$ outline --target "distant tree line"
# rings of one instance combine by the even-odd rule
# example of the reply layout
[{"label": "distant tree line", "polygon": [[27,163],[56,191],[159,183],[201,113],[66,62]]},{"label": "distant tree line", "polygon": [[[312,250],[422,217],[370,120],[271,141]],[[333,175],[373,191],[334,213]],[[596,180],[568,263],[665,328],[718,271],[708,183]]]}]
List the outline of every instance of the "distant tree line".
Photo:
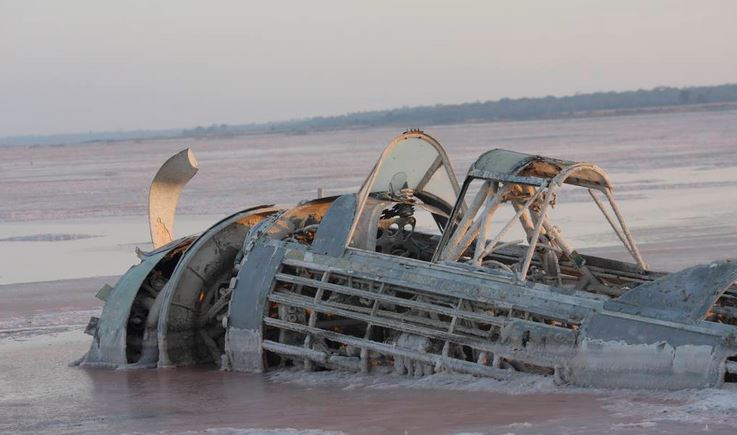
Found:
[{"label": "distant tree line", "polygon": [[156,139],[163,138],[233,136],[242,134],[271,132],[300,133],[323,130],[388,126],[417,127],[444,124],[542,119],[627,113],[654,109],[673,110],[679,106],[709,105],[717,110],[719,103],[737,103],[737,83],[722,85],[678,88],[672,87],[658,87],[653,89],[619,92],[601,92],[560,97],[522,98],[448,105],[439,104],[432,106],[406,107],[388,110],[359,112],[336,116],[318,117],[267,123],[234,125],[218,124],[185,129],[96,132],[43,136],[24,136],[0,139],[0,145],[40,145],[87,142]]},{"label": "distant tree line", "polygon": [[226,124],[213,124],[206,127],[200,126],[190,129],[182,131],[182,135],[188,137],[218,136],[226,136],[233,133],[237,131],[237,127],[231,127]]},{"label": "distant tree line", "polygon": [[406,107],[388,110],[359,112],[336,116],[317,117],[279,122],[230,126],[223,124],[184,130],[184,136],[236,135],[251,132],[305,132],[317,130],[363,127],[373,127],[399,125],[404,126],[422,126],[459,123],[541,119],[591,115],[600,112],[618,112],[661,107],[670,108],[677,106],[737,102],[737,83],[724,85],[680,88],[670,87],[658,87],[653,89],[619,92],[601,92],[560,97],[549,96],[538,98],[503,99],[492,101],[445,105]]}]

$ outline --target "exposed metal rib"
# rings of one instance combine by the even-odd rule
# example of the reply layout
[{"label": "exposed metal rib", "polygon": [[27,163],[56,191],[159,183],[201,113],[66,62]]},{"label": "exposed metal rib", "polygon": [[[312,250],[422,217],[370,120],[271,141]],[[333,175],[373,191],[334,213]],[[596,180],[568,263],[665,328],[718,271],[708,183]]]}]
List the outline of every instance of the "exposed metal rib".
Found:
[{"label": "exposed metal rib", "polygon": [[[297,332],[318,336],[350,346],[361,347],[384,354],[394,355],[431,364],[439,364],[449,369],[457,372],[485,376],[500,380],[507,380],[523,374],[509,370],[504,370],[467,361],[464,361],[435,354],[425,353],[360,338],[349,336],[331,331],[314,328],[301,324],[297,324],[271,318],[265,318],[263,322],[267,325]],[[272,346],[272,342],[268,344],[271,348],[267,348],[267,341],[264,341],[264,348],[278,353],[282,349],[289,351],[293,349],[284,348],[279,342],[279,346]],[[324,354],[326,360],[328,357],[324,352],[310,351]],[[307,354],[300,354],[294,356],[303,357]],[[303,352],[303,348],[292,346]],[[317,357],[313,352],[309,355]]]}]

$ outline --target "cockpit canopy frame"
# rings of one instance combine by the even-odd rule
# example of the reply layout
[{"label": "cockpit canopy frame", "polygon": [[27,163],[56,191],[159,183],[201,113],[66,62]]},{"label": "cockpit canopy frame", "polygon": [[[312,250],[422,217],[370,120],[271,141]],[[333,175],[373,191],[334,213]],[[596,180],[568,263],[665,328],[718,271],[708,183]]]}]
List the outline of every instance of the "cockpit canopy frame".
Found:
[{"label": "cockpit canopy frame", "polygon": [[[479,267],[486,257],[501,245],[501,239],[518,219],[527,237],[528,249],[523,261],[515,272],[521,281],[525,280],[533,257],[538,247],[567,257],[579,268],[586,279],[593,282],[597,279],[587,270],[584,259],[565,240],[557,227],[552,224],[548,216],[548,208],[556,202],[557,193],[564,184],[585,188],[635,262],[644,271],[647,267],[626,224],[613,194],[613,186],[607,173],[600,167],[592,163],[563,160],[501,149],[494,149],[481,155],[470,167],[460,193],[458,201],[449,218],[450,222],[433,257],[433,261],[458,261],[475,240],[475,246],[472,263]],[[487,239],[487,233],[499,207],[508,202],[514,207],[515,215],[506,223],[495,237]],[[482,180],[483,184],[467,209],[464,201],[473,180]],[[613,214],[608,211],[596,192],[601,192],[605,196]]]}]

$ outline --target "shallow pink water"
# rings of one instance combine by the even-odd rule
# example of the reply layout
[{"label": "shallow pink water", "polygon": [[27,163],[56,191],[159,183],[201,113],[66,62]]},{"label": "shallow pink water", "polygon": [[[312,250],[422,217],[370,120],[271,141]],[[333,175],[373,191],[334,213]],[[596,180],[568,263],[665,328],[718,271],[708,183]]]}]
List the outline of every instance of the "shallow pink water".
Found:
[{"label": "shallow pink water", "polygon": [[[89,341],[79,330],[54,335],[27,337],[22,341],[7,339],[1,341],[0,378],[3,394],[0,400],[0,432],[67,433],[169,432],[204,431],[247,433],[251,430],[315,429],[367,434],[380,433],[533,433],[576,434],[612,432],[633,433],[691,433],[705,429],[706,424],[699,421],[672,421],[654,411],[664,406],[679,410],[688,402],[687,395],[671,396],[640,392],[608,392],[558,388],[539,377],[517,384],[507,384],[452,375],[418,380],[397,376],[369,377],[343,374],[317,373],[307,375],[289,372],[266,375],[252,375],[195,369],[116,371],[67,367],[67,362],[81,355]],[[608,406],[622,401],[635,407],[642,405],[653,407],[654,415],[627,411],[621,414]],[[735,426],[711,423],[708,427],[713,433],[733,433]]]},{"label": "shallow pink water", "polygon": [[[673,392],[602,391],[555,387],[549,379],[534,377],[512,384],[459,376],[414,379],[403,377],[367,377],[326,373],[251,375],[187,369],[131,371],[85,370],[66,366],[85,352],[91,339],[77,326],[100,308],[93,296],[103,279],[49,283],[0,286],[0,432],[56,433],[159,432],[257,433],[268,429],[280,433],[305,433],[309,429],[355,433],[450,433],[473,432],[498,434],[657,433],[737,433],[737,391],[728,389]],[[0,241],[2,264],[15,270],[0,269],[0,276],[29,267],[41,267],[31,274],[12,275],[46,280],[62,278],[53,264],[74,272],[69,277],[122,273],[134,261],[133,247],[146,238],[146,229],[125,219],[143,222],[147,184],[160,163],[175,151],[193,144],[202,170],[184,192],[181,208],[184,226],[198,214],[221,215],[255,203],[292,202],[312,196],[317,187],[324,186],[329,194],[355,190],[383,147],[398,131],[380,129],[297,136],[269,135],[208,141],[171,141],[77,145],[37,148],[0,148],[0,238],[64,232],[81,233],[92,227],[98,238],[64,241]],[[631,226],[642,243],[646,259],[659,268],[671,269],[737,254],[737,174],[737,112],[726,112],[437,127],[429,130],[447,147],[459,176],[479,153],[496,146],[566,158],[596,161],[610,171]],[[601,232],[577,211],[560,217],[573,231],[572,239],[616,256]],[[106,271],[90,266],[91,257],[113,265]]]}]

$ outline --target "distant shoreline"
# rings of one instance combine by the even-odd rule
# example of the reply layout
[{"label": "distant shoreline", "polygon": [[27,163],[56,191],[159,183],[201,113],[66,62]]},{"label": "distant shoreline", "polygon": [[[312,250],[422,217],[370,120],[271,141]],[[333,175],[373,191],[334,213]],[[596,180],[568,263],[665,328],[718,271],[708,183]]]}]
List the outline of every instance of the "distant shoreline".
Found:
[{"label": "distant shoreline", "polygon": [[[289,134],[298,135],[336,131],[365,130],[375,128],[390,128],[395,127],[400,129],[419,128],[446,125],[466,125],[500,123],[527,122],[582,119],[619,117],[628,116],[672,114],[679,113],[720,112],[737,111],[737,102],[729,102],[727,103],[689,104],[673,106],[657,106],[627,109],[608,109],[588,111],[579,111],[566,114],[555,115],[533,118],[501,118],[492,120],[484,119],[470,119],[462,121],[445,123],[434,123],[421,126],[398,124],[388,124],[365,126],[351,126],[319,129],[318,128],[303,130],[254,131],[231,135],[214,135],[205,137],[233,137],[272,134]],[[165,139],[188,138],[202,138],[197,136],[179,136]]]},{"label": "distant shoreline", "polygon": [[220,138],[273,134],[302,135],[320,132],[355,130],[374,128],[426,128],[430,126],[591,118],[693,112],[737,110],[737,83],[724,85],[678,88],[660,87],[649,90],[579,94],[573,96],[506,99],[491,101],[429,106],[405,107],[393,109],[350,113],[336,116],[322,116],[266,123],[233,125],[217,124],[186,129],[142,130],[19,136],[0,138],[0,146],[45,146],[151,140]]},{"label": "distant shoreline", "polygon": [[24,144],[5,144],[0,141],[0,146],[45,147],[85,144],[91,145],[101,143],[107,144],[129,142],[167,140],[179,139],[188,140],[197,140],[244,137],[276,135],[293,135],[297,136],[337,131],[362,131],[375,128],[396,128],[400,130],[406,130],[410,128],[426,129],[434,126],[449,125],[471,125],[478,124],[527,122],[622,117],[629,116],[662,115],[681,113],[720,112],[737,111],[737,101],[727,103],[688,104],[673,106],[658,106],[628,109],[612,109],[574,112],[563,115],[554,115],[536,118],[516,119],[508,119],[502,118],[493,120],[479,119],[470,119],[462,121],[449,123],[435,123],[421,126],[397,124],[389,124],[365,126],[353,126],[322,128],[316,128],[301,130],[256,130],[230,134],[218,134],[198,136],[192,135],[180,135],[117,139],[103,139],[73,142]]}]

